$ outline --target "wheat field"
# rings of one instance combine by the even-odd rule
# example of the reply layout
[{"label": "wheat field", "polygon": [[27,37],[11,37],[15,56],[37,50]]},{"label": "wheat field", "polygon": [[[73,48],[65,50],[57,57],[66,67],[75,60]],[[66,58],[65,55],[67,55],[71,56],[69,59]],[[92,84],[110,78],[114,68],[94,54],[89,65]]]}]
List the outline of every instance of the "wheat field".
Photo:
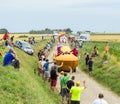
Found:
[{"label": "wheat field", "polygon": [[[120,35],[91,35],[91,41],[107,41],[120,42]],[[49,39],[50,35],[51,34],[10,34],[9,33],[10,37],[14,35],[15,38],[13,39],[15,40],[19,38],[19,36],[22,36],[33,37],[34,35],[35,39],[40,39],[42,35],[43,36],[46,36],[46,39],[48,37]],[[0,34],[0,40],[3,36],[3,34]],[[27,38],[21,38],[22,40]]]},{"label": "wheat field", "polygon": [[91,40],[94,41],[107,41],[120,42],[120,35],[103,35],[99,36],[101,35],[97,35],[95,36],[91,36]]},{"label": "wheat field", "polygon": [[[20,38],[23,40],[25,39],[26,41],[29,37],[36,37],[34,38],[38,40],[39,38],[40,40],[42,36],[45,36],[46,39],[48,37],[49,39],[50,35],[51,34],[9,34],[10,38],[12,36],[14,36],[14,40],[15,40],[19,39],[20,36],[24,36],[22,37],[24,38]],[[1,40],[4,34],[0,34],[0,38]],[[25,38],[24,37],[25,36]]]}]

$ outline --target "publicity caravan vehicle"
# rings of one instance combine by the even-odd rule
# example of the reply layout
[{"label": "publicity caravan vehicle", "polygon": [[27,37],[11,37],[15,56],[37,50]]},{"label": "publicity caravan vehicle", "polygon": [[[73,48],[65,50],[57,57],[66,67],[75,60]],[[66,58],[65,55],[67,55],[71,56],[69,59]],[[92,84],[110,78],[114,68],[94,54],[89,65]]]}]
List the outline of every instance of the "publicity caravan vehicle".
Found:
[{"label": "publicity caravan vehicle", "polygon": [[54,60],[55,60],[57,65],[61,65],[62,61],[63,62],[63,66],[57,70],[60,72],[61,71],[68,71],[69,73],[70,69],[69,67],[71,67],[73,72],[76,72],[76,68],[78,65],[78,61],[79,61],[78,57],[74,55],[71,51],[70,47],[68,46],[66,42],[66,38],[65,33],[61,33],[60,35],[59,33],[58,42],[59,42],[57,46],[57,54],[54,54]]}]

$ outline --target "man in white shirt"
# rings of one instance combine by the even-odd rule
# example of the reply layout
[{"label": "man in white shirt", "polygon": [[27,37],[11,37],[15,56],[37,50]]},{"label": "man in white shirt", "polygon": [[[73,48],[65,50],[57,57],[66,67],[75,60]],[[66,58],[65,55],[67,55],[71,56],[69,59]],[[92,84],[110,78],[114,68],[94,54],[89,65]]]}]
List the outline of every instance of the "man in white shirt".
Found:
[{"label": "man in white shirt", "polygon": [[108,104],[107,101],[106,101],[102,98],[104,98],[104,96],[101,92],[98,96],[98,99],[94,100],[92,104]]},{"label": "man in white shirt", "polygon": [[46,62],[46,59],[44,58],[41,63],[42,67],[42,78],[44,81],[44,71],[43,67]]}]

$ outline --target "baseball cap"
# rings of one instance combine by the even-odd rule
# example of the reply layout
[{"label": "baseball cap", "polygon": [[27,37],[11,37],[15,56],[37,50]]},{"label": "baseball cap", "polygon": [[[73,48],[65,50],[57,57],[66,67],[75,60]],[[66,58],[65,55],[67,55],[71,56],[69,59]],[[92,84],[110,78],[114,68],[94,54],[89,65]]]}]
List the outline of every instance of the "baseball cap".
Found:
[{"label": "baseball cap", "polygon": [[79,86],[80,86],[80,81],[76,82],[76,85]]},{"label": "baseball cap", "polygon": [[64,74],[64,71],[59,72],[62,74]]}]

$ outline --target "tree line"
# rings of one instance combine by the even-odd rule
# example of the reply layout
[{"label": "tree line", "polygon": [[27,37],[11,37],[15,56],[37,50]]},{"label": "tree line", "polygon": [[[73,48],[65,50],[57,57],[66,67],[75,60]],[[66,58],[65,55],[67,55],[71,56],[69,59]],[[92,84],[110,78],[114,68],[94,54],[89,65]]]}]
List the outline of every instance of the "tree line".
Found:
[{"label": "tree line", "polygon": [[[70,28],[62,29],[52,29],[46,28],[43,30],[31,30],[28,32],[25,33],[34,34],[53,34],[54,31],[60,32],[63,31],[67,33],[68,34],[72,33],[72,30]],[[8,31],[6,28],[2,28],[1,30],[0,28],[0,34],[4,34],[5,32],[9,32]],[[20,33],[22,33],[21,31]]]},{"label": "tree line", "polygon": [[70,28],[62,29],[51,29],[47,28],[43,30],[33,30],[29,31],[29,34],[51,34],[55,31],[61,32],[62,31],[66,32],[68,34],[72,33],[72,30]]},{"label": "tree line", "polygon": [[0,29],[0,34],[5,34],[3,33],[8,32],[8,30],[4,28]]}]

